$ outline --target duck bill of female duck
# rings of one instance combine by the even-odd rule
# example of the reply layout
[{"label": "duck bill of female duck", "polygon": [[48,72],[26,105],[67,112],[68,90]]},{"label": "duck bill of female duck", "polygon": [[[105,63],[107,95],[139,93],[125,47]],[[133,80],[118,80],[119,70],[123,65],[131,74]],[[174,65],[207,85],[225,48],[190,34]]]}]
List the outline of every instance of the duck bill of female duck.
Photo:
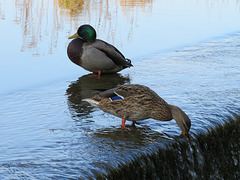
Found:
[{"label": "duck bill of female duck", "polygon": [[189,117],[187,116],[185,112],[181,110],[178,106],[170,105],[169,105],[171,113],[173,118],[176,122],[179,127],[182,131],[183,136],[184,135],[188,135],[191,125],[191,121]]}]

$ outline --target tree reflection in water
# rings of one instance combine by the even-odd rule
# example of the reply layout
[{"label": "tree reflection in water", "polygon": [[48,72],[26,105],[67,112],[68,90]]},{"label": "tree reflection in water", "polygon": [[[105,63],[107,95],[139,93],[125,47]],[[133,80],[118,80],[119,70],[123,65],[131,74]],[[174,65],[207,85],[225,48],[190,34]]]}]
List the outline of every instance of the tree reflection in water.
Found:
[{"label": "tree reflection in water", "polygon": [[[79,0],[55,0],[51,1],[45,0],[23,0],[25,1],[15,0],[15,17],[14,21],[22,27],[22,44],[21,51],[30,51],[34,55],[39,56],[48,53],[52,54],[57,48],[59,46],[60,38],[66,37],[66,45],[68,40],[67,37],[70,35],[71,31],[75,31],[81,24],[87,23],[93,25],[102,37],[106,37],[105,41],[110,41],[114,43],[116,36],[119,32],[117,24],[122,23],[122,19],[120,18],[119,13],[126,17],[125,26],[125,30],[129,34],[125,37],[127,38],[131,37],[133,32],[133,27],[137,22],[137,11],[140,10],[148,13],[151,12],[152,0],[120,0],[111,1],[99,0],[91,0],[87,1]],[[4,10],[0,7],[0,18],[4,18]],[[114,45],[122,44],[122,42],[118,42]],[[64,34],[60,31],[64,30]]]}]

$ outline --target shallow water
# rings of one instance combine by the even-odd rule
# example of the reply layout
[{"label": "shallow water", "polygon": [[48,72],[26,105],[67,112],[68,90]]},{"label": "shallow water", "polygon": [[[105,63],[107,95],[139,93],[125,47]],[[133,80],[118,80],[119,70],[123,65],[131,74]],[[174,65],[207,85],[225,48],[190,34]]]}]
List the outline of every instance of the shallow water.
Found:
[{"label": "shallow water", "polygon": [[[192,121],[191,132],[196,133],[204,131],[208,127],[220,122],[225,117],[238,109],[240,101],[240,61],[240,42],[239,3],[235,1],[215,1],[211,3],[207,1],[200,2],[184,0],[181,5],[175,1],[136,1],[140,3],[129,1],[112,1],[107,4],[101,1],[96,2],[103,10],[94,7],[90,8],[85,4],[79,5],[79,9],[75,11],[60,1],[56,1],[52,4],[47,1],[29,1],[27,6],[18,1],[1,1],[0,5],[2,34],[0,78],[1,85],[0,128],[1,147],[0,152],[0,179],[51,179],[87,177],[94,177],[95,172],[105,172],[105,168],[109,166],[115,166],[120,162],[124,162],[140,152],[147,152],[156,144],[164,146],[175,137],[180,135],[180,130],[174,121],[166,122],[159,122],[151,119],[140,122],[135,128],[131,126],[131,122],[127,122],[128,129],[122,134],[120,127],[121,123],[120,119],[93,107],[80,100],[94,95],[98,89],[105,89],[113,87],[119,84],[136,83],[147,85],[154,90],[170,104],[178,105],[188,114]],[[87,72],[71,63],[66,56],[67,37],[74,32],[79,23],[89,22],[96,26],[99,38],[104,39],[114,44],[128,57],[132,59],[134,67],[123,71],[116,75],[106,75],[99,79],[86,76]],[[35,9],[40,9],[48,14],[43,14]],[[28,18],[26,18],[26,12],[31,12]],[[150,29],[152,35],[146,32]],[[158,32],[157,38],[153,33]],[[105,8],[111,5],[112,8]]]}]

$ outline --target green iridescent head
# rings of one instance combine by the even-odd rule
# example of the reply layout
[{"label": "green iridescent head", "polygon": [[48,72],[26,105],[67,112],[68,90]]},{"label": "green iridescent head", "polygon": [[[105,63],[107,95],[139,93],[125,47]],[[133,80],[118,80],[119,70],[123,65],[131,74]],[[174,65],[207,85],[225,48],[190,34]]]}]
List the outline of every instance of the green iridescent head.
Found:
[{"label": "green iridescent head", "polygon": [[91,26],[87,24],[85,25],[83,25],[79,27],[77,33],[69,37],[69,39],[70,39],[74,38],[79,37],[86,41],[90,42],[94,42],[96,39],[96,33],[95,29]]}]

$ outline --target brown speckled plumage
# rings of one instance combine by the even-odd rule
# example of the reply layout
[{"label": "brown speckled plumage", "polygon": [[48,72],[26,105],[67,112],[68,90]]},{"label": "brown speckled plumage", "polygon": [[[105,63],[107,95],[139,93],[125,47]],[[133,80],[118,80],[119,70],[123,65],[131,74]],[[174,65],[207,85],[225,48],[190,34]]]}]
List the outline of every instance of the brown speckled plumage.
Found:
[{"label": "brown speckled plumage", "polygon": [[[179,126],[183,132],[188,132],[191,126],[191,122],[187,115],[178,107],[169,104],[156,94],[154,91],[147,87],[142,85],[133,84],[131,85],[126,85],[120,86],[114,89],[107,90],[96,95],[91,99],[87,99],[86,101],[90,102],[90,103],[104,111],[126,120],[135,121],[151,118],[162,121],[169,121],[174,118]],[[111,100],[110,97],[117,96],[124,98],[117,100]]]}]

